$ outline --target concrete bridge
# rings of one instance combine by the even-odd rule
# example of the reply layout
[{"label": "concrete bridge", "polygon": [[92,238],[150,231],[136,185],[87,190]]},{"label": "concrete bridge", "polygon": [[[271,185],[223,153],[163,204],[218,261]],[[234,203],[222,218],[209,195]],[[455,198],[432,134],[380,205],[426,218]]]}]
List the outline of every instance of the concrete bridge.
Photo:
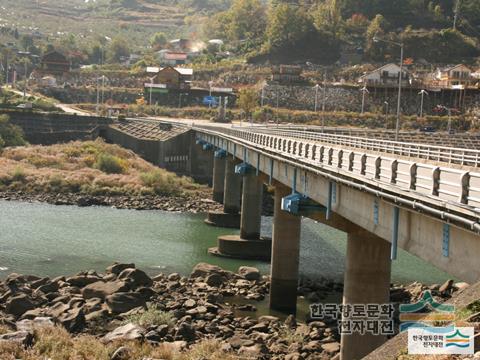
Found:
[{"label": "concrete bridge", "polygon": [[[480,151],[474,150],[405,143],[288,129],[262,128],[230,128],[222,126],[197,126],[192,127],[196,140],[195,151],[207,153],[213,160],[213,190],[215,199],[224,202],[226,217],[240,212],[240,237],[219,237],[218,252],[240,257],[268,251],[270,245],[260,235],[261,200],[262,184],[269,184],[275,191],[275,204],[271,250],[271,281],[270,306],[274,309],[295,312],[299,262],[300,223],[302,216],[307,216],[347,233],[348,238],[343,300],[345,304],[384,304],[389,302],[391,264],[395,259],[399,247],[433,264],[439,268],[467,282],[479,281],[480,222],[480,173],[476,171],[480,163]],[[353,334],[342,336],[341,359],[346,360],[363,358],[386,340],[383,336]],[[243,177],[243,188],[240,201],[240,186],[239,176]]]},{"label": "concrete bridge", "polygon": [[[219,237],[217,252],[225,255],[253,257],[271,254],[271,278],[270,307],[295,313],[298,278],[301,216],[309,217],[347,233],[348,238],[343,300],[345,304],[383,304],[389,302],[390,270],[399,247],[427,261],[462,280],[472,283],[479,280],[480,226],[480,151],[473,150],[476,139],[459,137],[458,147],[444,147],[430,144],[441,141],[434,134],[428,144],[389,141],[383,135],[370,138],[353,133],[294,128],[266,127],[237,128],[230,125],[166,124],[158,121],[129,119],[123,122],[114,122],[109,119],[75,117],[73,123],[63,115],[58,118],[14,119],[32,140],[51,142],[53,132],[55,141],[102,136],[110,141],[134,150],[155,164],[208,181],[212,179],[214,199],[224,203],[224,213],[210,214],[212,222],[224,222],[240,227],[240,237]],[[342,336],[341,356],[343,360],[360,359],[384,342],[386,337],[356,334]],[[273,189],[275,201],[273,239],[263,239],[260,230],[262,192],[265,183]]]}]

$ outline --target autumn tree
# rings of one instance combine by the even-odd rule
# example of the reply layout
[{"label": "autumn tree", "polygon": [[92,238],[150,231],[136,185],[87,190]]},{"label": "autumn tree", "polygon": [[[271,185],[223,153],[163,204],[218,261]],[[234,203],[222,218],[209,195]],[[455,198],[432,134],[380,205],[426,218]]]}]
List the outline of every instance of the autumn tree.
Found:
[{"label": "autumn tree", "polygon": [[247,119],[249,119],[250,118],[253,111],[258,104],[258,96],[256,91],[252,88],[244,88],[246,89],[242,89],[239,93],[239,96],[237,102],[239,108],[244,112]]}]

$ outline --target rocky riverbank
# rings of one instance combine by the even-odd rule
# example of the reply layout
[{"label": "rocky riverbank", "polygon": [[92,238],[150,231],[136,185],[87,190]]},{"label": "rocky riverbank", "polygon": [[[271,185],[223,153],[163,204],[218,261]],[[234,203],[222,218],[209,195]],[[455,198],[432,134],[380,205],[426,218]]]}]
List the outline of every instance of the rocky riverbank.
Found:
[{"label": "rocky riverbank", "polygon": [[178,196],[144,195],[109,196],[103,195],[89,195],[69,193],[35,193],[19,191],[5,191],[0,193],[0,200],[10,201],[39,202],[48,203],[54,205],[73,205],[85,207],[90,206],[107,206],[122,209],[149,210],[157,210],[181,212],[201,213],[209,211],[213,211],[222,209],[221,205],[208,198],[209,193],[201,194],[201,193]]},{"label": "rocky riverbank", "polygon": [[[22,352],[30,352],[43,360],[51,355],[43,337],[59,336],[68,337],[69,354],[74,354],[78,349],[77,342],[89,341],[98,354],[81,357],[87,359],[183,359],[180,354],[207,347],[212,354],[204,353],[202,359],[330,359],[337,358],[340,347],[336,320],[298,322],[291,314],[284,320],[274,316],[255,316],[256,302],[268,296],[269,279],[253,267],[241,267],[236,274],[205,263],[197,264],[188,278],[177,274],[160,274],[152,278],[133,264],[114,263],[102,275],[92,270],[68,277],[62,276],[52,279],[26,275],[12,274],[0,283],[0,351],[0,359],[8,358],[14,351],[16,358],[23,358]],[[316,301],[325,293],[342,290],[340,284],[305,280],[300,284],[299,293]],[[392,288],[392,300],[398,302],[413,301],[426,287],[414,283],[412,287]],[[440,299],[448,297],[463,285],[450,282],[432,288],[435,296]],[[234,306],[234,297],[242,297],[248,304]]]}]

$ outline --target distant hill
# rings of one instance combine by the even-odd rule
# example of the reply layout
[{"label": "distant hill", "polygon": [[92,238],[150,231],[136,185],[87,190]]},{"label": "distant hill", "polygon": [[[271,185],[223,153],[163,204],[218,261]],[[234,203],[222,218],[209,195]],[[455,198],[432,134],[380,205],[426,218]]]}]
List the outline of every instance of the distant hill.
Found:
[{"label": "distant hill", "polygon": [[107,37],[112,38],[120,34],[125,36],[133,44],[140,46],[146,45],[151,34],[161,31],[172,37],[195,33],[201,21],[191,21],[188,25],[185,21],[193,16],[200,19],[210,13],[225,9],[229,4],[229,0],[3,0],[0,5],[0,26],[18,30],[19,33],[34,33],[50,40],[63,37],[70,34],[75,37],[77,41],[87,40],[93,37]]}]

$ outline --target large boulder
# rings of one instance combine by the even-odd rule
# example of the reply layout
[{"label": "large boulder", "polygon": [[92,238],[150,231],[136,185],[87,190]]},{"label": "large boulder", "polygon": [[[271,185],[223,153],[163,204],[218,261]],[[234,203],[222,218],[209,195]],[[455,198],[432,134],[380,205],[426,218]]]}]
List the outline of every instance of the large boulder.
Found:
[{"label": "large boulder", "polygon": [[98,281],[102,279],[98,276],[85,274],[83,275],[77,275],[67,278],[66,281],[69,285],[76,287],[82,288],[90,284]]},{"label": "large boulder", "polygon": [[135,268],[135,264],[131,263],[127,264],[128,263],[120,263],[116,262],[111,265],[112,266],[107,267],[106,272],[109,274],[113,274],[118,275],[124,270],[130,268]]},{"label": "large boulder", "polygon": [[82,331],[85,325],[86,321],[84,312],[82,306],[77,308],[73,308],[68,311],[63,313],[59,318],[58,316],[58,321],[70,332],[74,333]]},{"label": "large boulder", "polygon": [[112,313],[116,313],[118,314],[127,312],[137,307],[146,306],[146,301],[142,294],[138,293],[127,293],[121,292],[110,295],[106,297],[106,301],[107,305]]},{"label": "large boulder", "polygon": [[148,287],[153,285],[153,281],[144,271],[137,269],[129,268],[122,271],[118,276],[118,280],[124,281],[134,288],[142,286],[146,286]]},{"label": "large boulder", "polygon": [[115,281],[109,282],[97,281],[97,282],[90,284],[86,286],[82,289],[82,295],[84,299],[99,298],[103,300],[108,296],[118,292],[125,292],[130,289],[124,281]]},{"label": "large boulder", "polygon": [[32,332],[24,331],[18,331],[16,332],[8,333],[1,335],[0,336],[0,343],[3,342],[14,342],[23,345],[24,347],[28,347],[32,345],[33,344],[34,336]]},{"label": "large boulder", "polygon": [[35,308],[35,304],[30,300],[28,296],[24,294],[21,294],[16,296],[12,297],[6,302],[5,307],[6,312],[15,316],[19,317],[26,312]]},{"label": "large boulder", "polygon": [[192,272],[190,276],[192,278],[196,278],[200,277],[204,278],[208,276],[213,274],[224,275],[225,271],[221,268],[218,266],[213,265],[206,263],[199,263],[194,267]]},{"label": "large boulder", "polygon": [[247,280],[254,281],[260,280],[261,276],[261,275],[258,269],[254,267],[242,266],[241,266],[238,271],[239,274]]},{"label": "large boulder", "polygon": [[55,324],[52,318],[50,317],[38,317],[34,319],[26,319],[19,321],[17,321],[15,325],[16,325],[17,331],[21,331],[32,332],[36,329],[43,327],[53,327]]},{"label": "large boulder", "polygon": [[106,343],[117,341],[143,340],[143,338],[146,330],[139,326],[132,323],[125,324],[126,325],[119,327],[108,333],[103,337],[103,342]]}]

